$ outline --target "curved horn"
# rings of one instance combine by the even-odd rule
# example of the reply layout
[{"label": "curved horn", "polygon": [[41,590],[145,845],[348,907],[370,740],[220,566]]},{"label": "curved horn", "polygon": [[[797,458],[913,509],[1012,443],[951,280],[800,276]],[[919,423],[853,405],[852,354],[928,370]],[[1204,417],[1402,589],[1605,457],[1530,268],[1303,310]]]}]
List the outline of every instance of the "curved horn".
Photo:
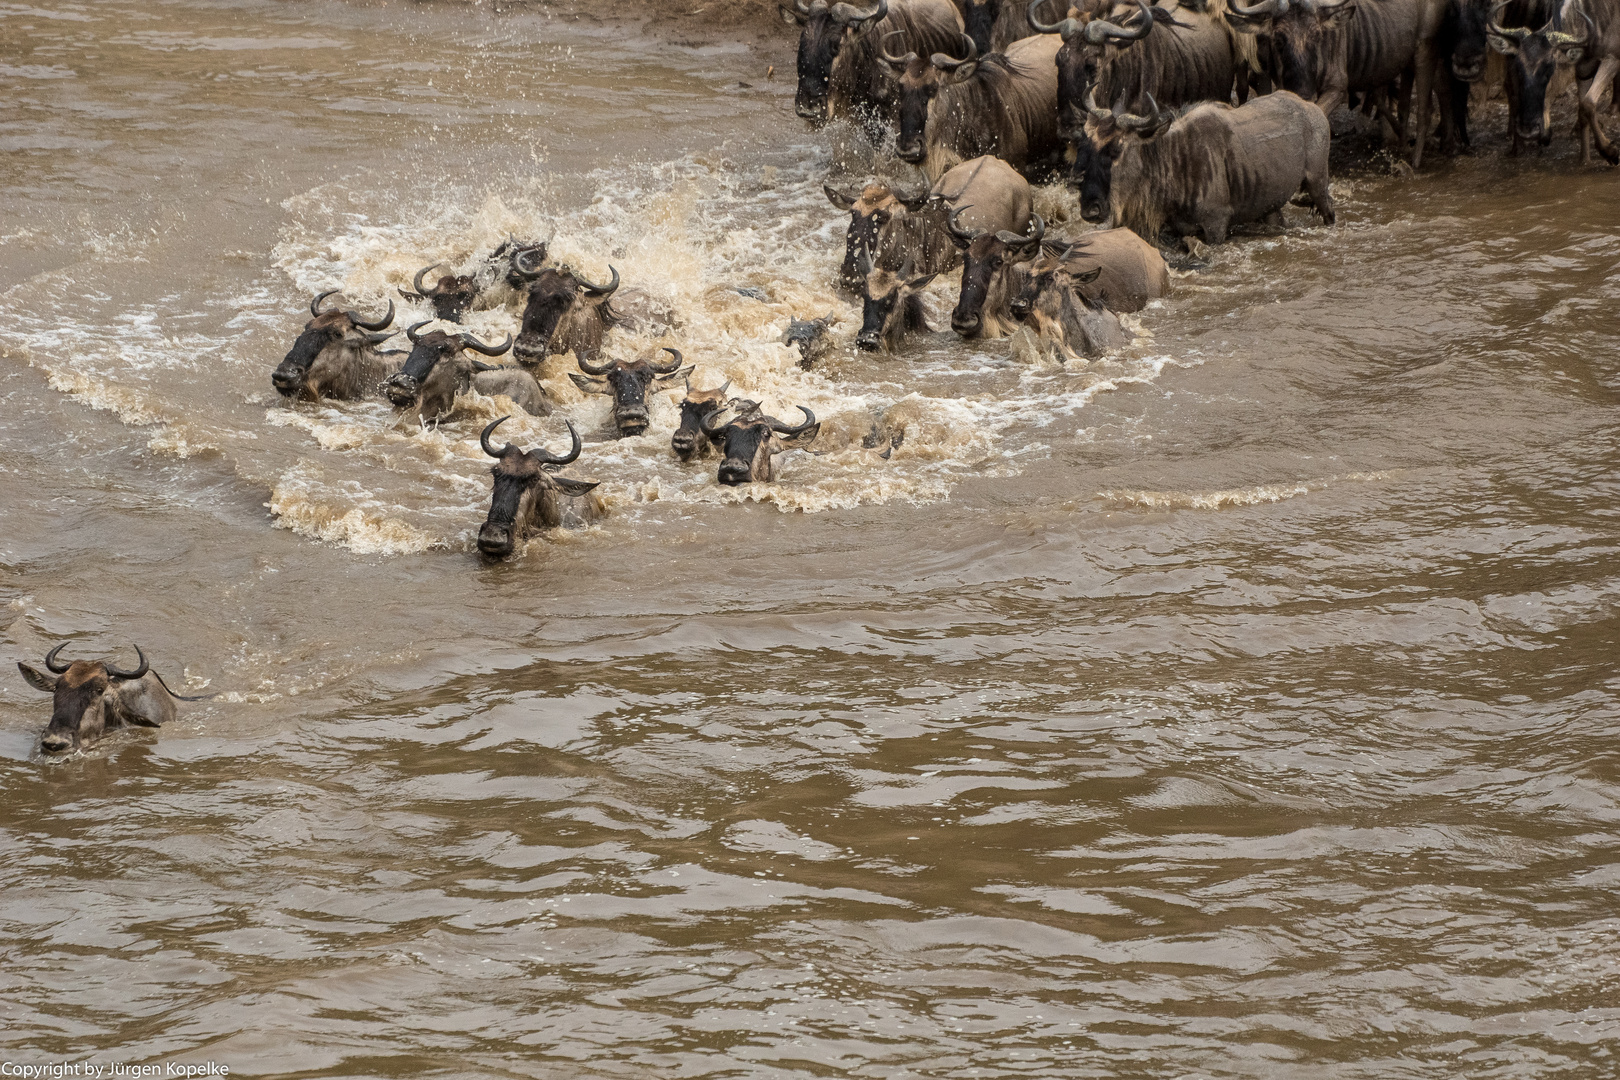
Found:
[{"label": "curved horn", "polygon": [[1319,14],[1332,12],[1343,6],[1351,0],[1316,0],[1312,7],[1315,12]]},{"label": "curved horn", "polygon": [[64,662],[59,665],[55,659],[58,653],[65,647],[66,642],[59,644],[47,653],[44,658],[45,667],[54,674],[64,674],[71,665]]},{"label": "curved horn", "polygon": [[967,230],[959,226],[957,219],[960,214],[967,209],[971,208],[971,203],[953,208],[948,215],[947,223],[948,229],[953,236],[963,241],[970,242],[982,235],[985,230]]},{"label": "curved horn", "polygon": [[574,278],[589,294],[601,296],[610,296],[618,289],[620,282],[620,276],[618,271],[610,265],[611,281],[609,285],[603,286],[594,284],[577,273],[572,274]]},{"label": "curved horn", "polygon": [[463,348],[488,356],[499,356],[505,354],[512,346],[514,339],[510,333],[501,345],[488,345],[478,340],[471,335],[465,333],[458,336]]},{"label": "curved horn", "polygon": [[140,662],[138,668],[132,672],[116,667],[111,662],[104,665],[106,672],[110,677],[126,679],[141,679],[148,671],[150,667],[148,660],[137,643],[134,647]]},{"label": "curved horn", "polygon": [[1063,36],[1065,40],[1081,29],[1081,24],[1076,20],[1069,18],[1064,18],[1053,24],[1042,23],[1036,12],[1047,0],[1030,0],[1027,11],[1027,18],[1031,26],[1040,33],[1045,34],[1057,33]]},{"label": "curved horn", "polygon": [[1228,7],[1229,11],[1243,18],[1259,19],[1276,17],[1287,13],[1287,5],[1286,0],[1265,0],[1251,7],[1247,7],[1235,0],[1229,0]]},{"label": "curved horn", "polygon": [[618,361],[610,359],[605,365],[594,365],[582,358],[576,361],[580,369],[587,374],[598,377],[607,375],[618,365]]},{"label": "curved horn", "polygon": [[669,365],[661,367],[649,360],[649,366],[654,373],[661,375],[671,374],[679,369],[683,362],[683,356],[679,350],[663,346],[662,351],[669,353],[675,358]]},{"label": "curved horn", "polygon": [[1094,88],[1090,88],[1087,92],[1084,102],[1084,106],[1092,119],[1102,123],[1115,119],[1114,115],[1110,110],[1101,108],[1096,104],[1094,96]]},{"label": "curved horn", "polygon": [[316,294],[310,305],[310,310],[312,315],[317,317],[321,314],[320,305],[324,299],[339,292],[339,289],[331,289]]},{"label": "curved horn", "polygon": [[1141,0],[1137,0],[1142,21],[1139,29],[1132,30],[1104,20],[1095,20],[1086,25],[1085,36],[1088,43],[1096,45],[1103,45],[1112,40],[1132,41],[1144,38],[1151,32],[1153,25],[1153,16],[1146,3]]},{"label": "curved horn", "polygon": [[514,270],[521,276],[525,278],[537,277],[540,272],[540,267],[536,265],[530,266],[530,256],[543,260],[545,253],[543,248],[537,249],[532,248],[520,250],[512,256],[511,263]]},{"label": "curved horn", "polygon": [[416,331],[433,321],[431,318],[411,325],[406,328],[406,336],[413,345],[418,343],[420,339]]},{"label": "curved horn", "polygon": [[790,427],[778,421],[771,421],[770,426],[777,433],[790,436],[800,434],[816,423],[816,417],[810,409],[801,405],[799,409],[806,416],[806,421],[796,427]]},{"label": "curved horn", "polygon": [[394,302],[390,298],[387,312],[379,319],[368,322],[359,317],[358,313],[353,311],[348,312],[349,317],[356,327],[371,331],[378,331],[384,329],[392,322],[395,312]]},{"label": "curved horn", "polygon": [[443,263],[434,263],[418,271],[413,278],[413,288],[416,293],[426,295],[427,291],[424,287],[423,280],[427,273],[434,269],[444,265]]},{"label": "curved horn", "polygon": [[579,457],[582,447],[582,442],[571,420],[566,422],[571,438],[571,450],[562,456],[554,455],[543,448],[537,448],[527,452],[527,456],[544,465],[565,465],[574,461]]},{"label": "curved horn", "polygon": [[1032,212],[1031,231],[1027,238],[1027,242],[1032,244],[1039,243],[1044,237],[1046,230],[1046,223],[1040,215]]},{"label": "curved horn", "polygon": [[849,3],[837,3],[832,5],[830,9],[831,16],[834,21],[845,26],[883,19],[888,13],[888,0],[875,0],[873,6],[865,11]]},{"label": "curved horn", "polygon": [[996,237],[999,241],[1012,247],[1024,248],[1039,244],[1044,236],[1046,224],[1038,214],[1032,214],[1029,233],[1019,234],[1008,231],[998,231]]},{"label": "curved horn", "polygon": [[1163,114],[1151,94],[1146,94],[1147,105],[1151,112],[1146,116],[1120,112],[1114,114],[1115,123],[1121,127],[1138,134],[1154,131],[1163,124]]},{"label": "curved horn", "polygon": [[506,420],[510,418],[508,414],[488,424],[482,431],[480,435],[480,442],[482,449],[488,456],[499,459],[503,457],[512,447],[508,444],[498,451],[493,449],[489,441],[489,437],[494,430]]},{"label": "curved horn", "polygon": [[890,53],[888,45],[889,40],[898,36],[904,39],[904,29],[895,29],[885,34],[880,45],[880,56],[886,62],[896,67],[906,67],[918,54],[914,51],[910,51],[901,56],[896,56]]},{"label": "curved horn", "polygon": [[942,71],[954,71],[968,64],[976,62],[979,56],[976,42],[964,32],[961,37],[967,48],[967,56],[963,59],[957,60],[944,53],[935,53],[931,55],[930,61],[934,67]]},{"label": "curved horn", "polygon": [[1584,45],[1590,37],[1594,27],[1591,19],[1581,7],[1577,6],[1575,10],[1587,22],[1587,27],[1580,36],[1560,31],[1543,30],[1543,35],[1549,44],[1555,47],[1567,47],[1577,45]]}]

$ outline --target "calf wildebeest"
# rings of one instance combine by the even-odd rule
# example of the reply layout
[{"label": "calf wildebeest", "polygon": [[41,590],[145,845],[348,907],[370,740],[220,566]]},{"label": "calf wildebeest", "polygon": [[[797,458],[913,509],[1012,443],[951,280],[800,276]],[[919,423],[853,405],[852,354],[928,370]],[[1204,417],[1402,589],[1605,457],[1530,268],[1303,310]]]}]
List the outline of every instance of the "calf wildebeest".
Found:
[{"label": "calf wildebeest", "polygon": [[310,306],[312,317],[280,365],[273,372],[272,383],[281,396],[312,400],[327,397],[348,400],[359,398],[398,367],[405,354],[381,353],[375,347],[397,331],[384,331],[395,315],[392,300],[384,316],[368,322],[353,310],[321,310],[322,301],[339,290],[328,290],[315,296]]},{"label": "calf wildebeest", "polygon": [[549,415],[552,406],[532,374],[519,368],[484,366],[463,353],[463,349],[493,357],[504,355],[512,346],[511,336],[498,346],[484,343],[467,333],[451,335],[439,329],[418,336],[417,332],[424,322],[407,327],[406,333],[413,347],[401,370],[388,378],[383,385],[384,394],[396,408],[412,411],[423,424],[436,421],[450,414],[456,396],[472,388],[485,395],[504,394],[531,415]]},{"label": "calf wildebeest", "polygon": [[642,435],[649,423],[647,396],[649,389],[658,392],[670,389],[689,376],[694,366],[682,367],[683,357],[679,350],[665,347],[661,350],[670,353],[673,358],[667,366],[658,366],[645,359],[610,361],[602,366],[594,365],[581,358],[579,364],[584,374],[570,372],[570,377],[579,388],[587,393],[612,395],[615,426],[620,437]]},{"label": "calf wildebeest", "polygon": [[884,60],[899,74],[900,130],[895,152],[905,161],[920,165],[933,181],[960,162],[984,155],[997,156],[1026,175],[1044,174],[1056,162],[1060,149],[1057,133],[1057,73],[1054,58],[1062,43],[1061,36],[1044,34],[1013,42],[1004,53],[981,54],[972,39],[962,35],[957,47],[967,54],[960,61],[941,51],[923,59],[915,50],[901,57],[885,51]]},{"label": "calf wildebeest", "polygon": [[574,273],[552,268],[539,268],[539,258],[531,252],[524,252],[513,258],[513,270],[523,281],[528,295],[513,355],[520,363],[532,366],[543,362],[548,355],[565,353],[572,350],[580,361],[593,362],[599,355],[606,330],[620,321],[610,301],[620,284],[619,272],[610,265],[611,281],[606,285],[596,285]]},{"label": "calf wildebeest", "polygon": [[33,688],[54,695],[52,718],[41,740],[41,749],[57,754],[94,745],[108,727],[136,725],[155,728],[176,718],[175,701],[200,701],[215,695],[185,696],[173,694],[150,666],[139,645],[135,646],[140,665],[132,672],[102,661],[58,662],[57,657],[66,643],[52,648],[43,659],[49,674],[20,661],[17,666],[24,677]]},{"label": "calf wildebeest", "polygon": [[896,352],[905,335],[913,331],[931,332],[920,294],[938,274],[915,275],[909,263],[896,272],[873,267],[867,261],[863,289],[863,323],[855,341],[860,350]]},{"label": "calf wildebeest", "polygon": [[756,402],[745,402],[719,411],[705,418],[700,425],[704,434],[722,442],[722,459],[717,475],[718,482],[729,487],[754,482],[772,482],[777,478],[776,456],[788,450],[808,449],[819,433],[820,426],[811,410],[803,406],[797,406],[806,418],[804,423],[794,427],[761,413]]},{"label": "calf wildebeest", "polygon": [[1207,243],[1223,243],[1232,225],[1271,219],[1304,186],[1325,224],[1332,225],[1336,218],[1329,188],[1328,160],[1330,133],[1327,118],[1317,106],[1287,91],[1274,91],[1238,107],[1217,103],[1195,105],[1179,117],[1149,100],[1152,115],[1143,116],[1100,109],[1088,100],[1088,134],[1098,151],[1113,158],[1107,184],[1093,186],[1091,173],[1082,189],[1082,214],[1090,222],[1112,216],[1115,224],[1132,229],[1152,243],[1166,227],[1182,237],[1201,231]]},{"label": "calf wildebeest", "polygon": [[1031,191],[1028,181],[998,157],[983,156],[957,165],[939,178],[927,195],[907,195],[880,183],[869,184],[859,195],[848,194],[824,183],[824,192],[834,205],[851,213],[851,222],[846,232],[844,260],[840,270],[840,284],[851,290],[859,290],[865,277],[860,268],[863,255],[883,269],[896,270],[909,261],[917,273],[942,272],[953,267],[961,257],[948,227],[948,217],[955,207],[967,217],[966,227],[987,230],[1021,230],[1027,225],[1031,210]]},{"label": "calf wildebeest", "polygon": [[798,86],[795,101],[797,115],[816,124],[852,115],[874,135],[894,115],[897,101],[892,80],[879,62],[874,42],[892,31],[901,31],[913,47],[930,52],[952,47],[963,30],[960,13],[948,0],[876,0],[868,7],[817,0],[796,0],[782,6],[783,13],[804,25],[798,48]]},{"label": "calf wildebeest", "polygon": [[830,344],[829,329],[832,314],[811,320],[791,319],[781,339],[783,344],[796,347],[800,354],[799,366],[808,371],[826,352]]},{"label": "calf wildebeest", "polygon": [[680,423],[672,438],[672,449],[680,460],[686,461],[705,457],[719,445],[717,439],[701,437],[701,421],[721,409],[735,403],[736,399],[727,397],[730,381],[715,389],[700,391],[692,390],[688,379],[686,396],[680,405]]},{"label": "calf wildebeest", "polygon": [[526,452],[511,443],[496,451],[490,443],[490,434],[509,417],[501,417],[484,427],[479,440],[484,453],[497,460],[492,470],[494,481],[491,508],[476,540],[479,553],[496,559],[510,556],[516,543],[538,528],[591,524],[607,512],[599,496],[591,493],[600,482],[582,481],[556,475],[553,471],[577,460],[583,444],[571,421],[567,424],[571,438],[571,451],[558,457],[540,447]]},{"label": "calf wildebeest", "polygon": [[1525,143],[1546,145],[1550,140],[1547,89],[1558,64],[1573,64],[1576,68],[1579,115],[1576,128],[1582,138],[1582,163],[1590,163],[1593,144],[1609,164],[1620,164],[1620,150],[1608,138],[1597,121],[1596,108],[1620,71],[1620,0],[1562,0],[1540,28],[1510,27],[1493,22],[1488,27],[1491,48],[1506,55],[1508,68],[1507,86],[1514,153]]},{"label": "calf wildebeest", "polygon": [[477,297],[479,290],[474,275],[442,275],[431,287],[426,286],[424,279],[430,271],[445,266],[441,263],[436,263],[418,270],[413,279],[413,290],[398,289],[401,296],[408,301],[425,301],[431,305],[437,318],[444,321],[458,323]]},{"label": "calf wildebeest", "polygon": [[1089,291],[1102,271],[1099,266],[1084,270],[1059,257],[1042,256],[1030,267],[1023,287],[1010,306],[1011,315],[1030,326],[1042,341],[1056,347],[1068,359],[1095,356],[1124,343],[1127,335],[1117,316]]}]

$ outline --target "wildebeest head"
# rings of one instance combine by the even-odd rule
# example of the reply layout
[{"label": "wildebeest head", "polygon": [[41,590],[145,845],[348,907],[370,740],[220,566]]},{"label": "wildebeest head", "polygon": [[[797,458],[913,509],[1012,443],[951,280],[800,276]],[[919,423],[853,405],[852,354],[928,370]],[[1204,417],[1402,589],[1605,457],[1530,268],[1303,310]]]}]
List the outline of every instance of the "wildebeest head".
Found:
[{"label": "wildebeest head", "polygon": [[1044,338],[1053,342],[1067,353],[1079,356],[1097,355],[1117,340],[1120,330],[1118,318],[1086,289],[1102,274],[1100,265],[1081,271],[1059,257],[1043,256],[1029,268],[1022,288],[1009,307],[1011,314]]},{"label": "wildebeest head", "polygon": [[412,344],[412,349],[402,369],[383,382],[384,393],[395,407],[403,409],[420,408],[423,419],[432,419],[448,411],[456,393],[465,390],[472,371],[471,364],[455,369],[451,363],[463,349],[494,357],[505,354],[513,345],[511,335],[500,345],[489,345],[466,333],[452,335],[438,329],[418,336],[417,332],[427,321],[408,326],[406,333]]},{"label": "wildebeest head", "polygon": [[1003,230],[993,232],[963,229],[956,219],[964,207],[953,210],[948,221],[953,240],[964,253],[964,263],[959,300],[951,315],[952,329],[965,337],[975,337],[982,331],[987,304],[993,311],[1006,290],[1007,276],[1004,269],[1039,253],[1046,226],[1039,214],[1033,214],[1027,236]]},{"label": "wildebeest head", "polygon": [[870,32],[888,15],[888,0],[875,0],[868,8],[845,2],[830,3],[826,0],[792,0],[791,5],[783,4],[781,9],[803,25],[798,48],[797,70],[799,76],[794,108],[800,117],[818,124],[827,120],[832,70],[839,53]]},{"label": "wildebeest head", "polygon": [[587,495],[599,482],[582,481],[555,475],[554,470],[577,460],[583,444],[572,422],[567,424],[571,438],[571,449],[564,455],[554,455],[540,447],[526,452],[511,443],[497,451],[490,442],[491,433],[509,417],[502,417],[487,425],[481,433],[480,444],[485,454],[497,460],[492,472],[494,480],[491,508],[477,538],[479,553],[494,558],[505,558],[511,554],[515,544],[537,524],[554,527],[562,523],[564,499]]},{"label": "wildebeest head", "polygon": [[618,271],[610,266],[611,280],[608,285],[597,285],[572,272],[538,267],[544,252],[525,251],[513,258],[513,269],[523,280],[528,297],[513,355],[522,363],[530,365],[541,363],[551,351],[553,338],[564,318],[580,306],[594,306],[607,324],[611,310],[605,306],[621,283]]},{"label": "wildebeest head", "polygon": [[156,727],[173,714],[167,690],[155,675],[156,687],[148,687],[145,681],[151,668],[139,645],[135,646],[140,665],[132,672],[103,661],[59,662],[57,658],[65,643],[50,650],[43,661],[51,675],[19,661],[18,668],[32,687],[54,695],[52,718],[41,740],[41,749],[55,754],[95,744],[108,724],[134,723]]},{"label": "wildebeest head", "polygon": [[840,283],[851,290],[859,289],[863,275],[859,269],[862,256],[875,260],[900,230],[907,215],[920,211],[929,203],[929,193],[914,194],[896,190],[885,184],[875,182],[865,186],[859,195],[843,192],[829,184],[823,184],[824,193],[833,205],[851,214],[851,222],[846,232],[844,261],[840,269]]},{"label": "wildebeest head", "polygon": [[419,270],[412,279],[414,292],[400,289],[400,294],[407,300],[424,300],[431,304],[438,319],[449,322],[459,323],[465,312],[470,308],[478,293],[478,287],[474,277],[470,275],[442,275],[431,288],[426,286],[424,279],[429,272],[445,264],[437,263]]},{"label": "wildebeest head", "polygon": [[309,372],[319,357],[331,350],[359,350],[372,347],[394,334],[383,331],[393,320],[394,306],[391,300],[385,316],[369,322],[355,311],[334,309],[322,312],[323,300],[339,291],[335,289],[316,294],[309,307],[313,316],[272,376],[272,384],[283,397],[319,397],[319,388],[309,385]]},{"label": "wildebeest head", "polygon": [[1279,88],[1291,91],[1306,101],[1316,102],[1323,92],[1331,65],[1342,64],[1346,45],[1345,32],[1356,11],[1356,0],[1264,0],[1250,7],[1233,0],[1228,6],[1228,20],[1237,29],[1246,33],[1269,35],[1272,75]]},{"label": "wildebeest head", "polygon": [[681,417],[680,423],[672,438],[672,449],[682,461],[705,456],[708,450],[714,447],[716,440],[701,437],[700,427],[702,420],[735,401],[726,397],[730,381],[717,388],[703,391],[692,390],[688,379],[686,398],[680,403]]},{"label": "wildebeest head", "polygon": [[1491,21],[1490,0],[1451,0],[1449,7],[1450,22],[1448,38],[1451,51],[1448,60],[1452,75],[1463,82],[1475,82],[1483,77],[1488,53],[1488,27]]},{"label": "wildebeest head", "polygon": [[1086,164],[1080,186],[1082,219],[1095,224],[1107,220],[1111,210],[1113,170],[1122,152],[1132,139],[1145,140],[1155,137],[1174,121],[1175,113],[1170,110],[1161,110],[1150,94],[1146,96],[1151,113],[1145,116],[1097,107],[1093,96],[1088,94],[1085,103],[1089,118],[1086,129],[1086,138],[1079,148]]},{"label": "wildebeest head", "polygon": [[928,152],[927,127],[930,104],[943,87],[970,80],[979,69],[980,51],[972,38],[964,34],[961,39],[966,55],[961,61],[943,53],[935,53],[925,60],[913,51],[902,56],[893,54],[885,41],[880,55],[897,77],[899,84],[899,130],[895,153],[903,160],[917,165],[925,162]]},{"label": "wildebeest head", "polygon": [[683,358],[678,350],[666,347],[662,350],[674,357],[667,365],[658,366],[647,360],[613,361],[603,365],[593,365],[583,360],[579,361],[583,374],[570,372],[570,377],[578,387],[588,393],[609,395],[613,396],[615,421],[620,437],[640,435],[647,429],[649,418],[646,399],[649,387],[656,392],[671,389],[692,372],[693,366],[681,367]]},{"label": "wildebeest head", "polygon": [[866,351],[896,351],[905,333],[911,329],[929,330],[920,294],[938,274],[913,276],[911,264],[907,264],[897,273],[871,266],[869,262],[864,264],[867,271],[863,280],[863,325],[856,338],[857,347]]},{"label": "wildebeest head", "polygon": [[508,238],[495,248],[487,258],[486,264],[491,270],[488,284],[493,284],[498,280],[502,280],[513,289],[521,291],[525,288],[527,280],[517,269],[516,262],[520,256],[525,260],[525,264],[537,270],[545,261],[547,254],[547,243],[521,240],[510,234]]},{"label": "wildebeest head", "polygon": [[[1548,86],[1559,64],[1577,64],[1584,57],[1588,42],[1595,34],[1595,25],[1579,6],[1565,5],[1538,29],[1504,27],[1492,20],[1487,27],[1490,48],[1505,56],[1510,73],[1509,86],[1517,98],[1517,139],[1547,145],[1550,141],[1550,104],[1547,99]],[[1565,24],[1571,24],[1568,29],[1578,29],[1579,33],[1569,33]],[[1572,8],[1579,19],[1568,16]]]},{"label": "wildebeest head", "polygon": [[[1045,0],[1031,0],[1028,10],[1030,24],[1041,33],[1054,33],[1062,35],[1063,45],[1055,57],[1058,74],[1058,131],[1060,138],[1072,142],[1083,139],[1085,116],[1080,104],[1098,83],[1110,44],[1120,50],[1147,37],[1153,28],[1154,14],[1147,4],[1138,0],[1139,12],[1132,25],[1119,24],[1100,18],[1082,21],[1066,17],[1053,24],[1042,23],[1037,13]],[[1170,13],[1158,9],[1166,19]]]},{"label": "wildebeest head", "polygon": [[832,312],[825,316],[811,320],[791,319],[782,339],[783,344],[795,347],[800,351],[799,367],[808,370],[825,351],[828,345],[828,332],[832,319]]},{"label": "wildebeest head", "polygon": [[722,441],[722,459],[716,479],[723,485],[736,486],[752,482],[770,482],[776,479],[775,456],[788,450],[807,449],[818,435],[820,426],[811,410],[803,406],[798,407],[805,416],[805,422],[795,427],[760,413],[757,402],[745,402],[730,406],[704,419],[700,427],[704,434]]}]

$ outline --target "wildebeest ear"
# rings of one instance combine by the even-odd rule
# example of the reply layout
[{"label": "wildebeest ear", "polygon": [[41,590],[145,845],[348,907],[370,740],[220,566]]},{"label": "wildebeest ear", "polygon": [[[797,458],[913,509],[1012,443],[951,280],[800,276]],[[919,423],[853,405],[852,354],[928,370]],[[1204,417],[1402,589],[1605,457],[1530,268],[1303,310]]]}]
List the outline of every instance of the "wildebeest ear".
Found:
[{"label": "wildebeest ear", "polygon": [[1353,2],[1342,4],[1338,7],[1333,9],[1322,21],[1324,27],[1336,28],[1344,26],[1356,11],[1357,5]]},{"label": "wildebeest ear", "polygon": [[1100,265],[1084,272],[1071,274],[1071,278],[1075,283],[1084,284],[1089,283],[1097,279],[1100,275],[1102,268]]},{"label": "wildebeest ear", "polygon": [[909,279],[906,283],[907,288],[913,291],[919,291],[927,287],[939,274],[935,273]]},{"label": "wildebeest ear", "polygon": [[676,388],[677,384],[687,380],[691,372],[695,369],[695,365],[689,365],[670,374],[655,378],[650,385],[651,389],[662,391]]},{"label": "wildebeest ear", "polygon": [[604,379],[594,378],[578,373],[570,372],[569,377],[583,392],[595,394],[610,394],[612,390],[610,384]]},{"label": "wildebeest ear", "polygon": [[570,496],[582,496],[588,493],[599,485],[600,481],[584,481],[553,475],[551,478],[553,482],[563,494]]},{"label": "wildebeest ear", "polygon": [[830,202],[836,207],[844,211],[851,211],[857,199],[855,197],[840,191],[828,183],[823,182],[823,190]]},{"label": "wildebeest ear", "polygon": [[37,690],[48,693],[54,693],[58,681],[54,678],[26,663],[18,661],[18,667],[26,681]]},{"label": "wildebeest ear", "polygon": [[796,434],[789,436],[773,435],[770,448],[772,454],[798,449],[806,449],[813,443],[818,434],[821,425],[817,423]]}]

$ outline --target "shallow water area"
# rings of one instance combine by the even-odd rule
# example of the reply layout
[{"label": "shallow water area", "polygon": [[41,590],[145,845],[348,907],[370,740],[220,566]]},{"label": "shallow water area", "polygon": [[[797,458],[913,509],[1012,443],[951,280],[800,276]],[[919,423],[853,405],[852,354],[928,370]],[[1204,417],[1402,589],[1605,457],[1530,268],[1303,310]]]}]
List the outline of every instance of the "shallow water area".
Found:
[{"label": "shallow water area", "polygon": [[[1131,321],[1134,343],[1112,356],[1060,364],[1018,343],[923,334],[894,356],[853,351],[860,307],[834,288],[845,220],[819,186],[848,153],[792,117],[793,44],[702,42],[558,5],[116,2],[0,4],[0,169],[13,198],[0,208],[0,634],[9,661],[146,654],[179,693],[212,693],[162,729],[116,732],[82,755],[40,755],[50,701],[12,673],[0,680],[0,1061],[223,1061],[233,1074],[282,1076],[1609,1077],[1620,1032],[1613,893],[1620,880],[1614,397],[1620,385],[1620,178],[1579,164],[1565,133],[1541,157],[1503,158],[1499,113],[1481,110],[1478,151],[1402,180],[1353,164],[1336,178],[1337,228],[1290,208],[1288,229],[1240,234]],[[510,403],[468,394],[440,425],[404,422],[384,401],[285,403],[268,382],[323,288],[403,326],[427,315],[396,292],[430,261],[464,270],[508,234],[550,240],[552,255],[674,311],[673,328],[610,333],[609,356],[682,349],[699,389],[725,382],[791,423],[807,405],[824,425],[814,454],[784,454],[777,483],[728,488],[670,454],[678,393],[655,397],[646,435],[615,440],[606,399],[579,392],[562,357],[541,368],[556,413],[508,420],[496,439],[563,449],[572,419],[585,447],[566,475],[599,480],[611,514],[596,526],[535,537],[500,564],[475,555],[491,483],[477,433]],[[833,350],[808,372],[780,338],[789,320],[832,314]],[[496,342],[518,325],[512,307],[472,312],[466,328]],[[955,281],[929,287],[933,325],[947,328]],[[1051,187],[1036,202],[1062,231],[1070,196]]]}]

